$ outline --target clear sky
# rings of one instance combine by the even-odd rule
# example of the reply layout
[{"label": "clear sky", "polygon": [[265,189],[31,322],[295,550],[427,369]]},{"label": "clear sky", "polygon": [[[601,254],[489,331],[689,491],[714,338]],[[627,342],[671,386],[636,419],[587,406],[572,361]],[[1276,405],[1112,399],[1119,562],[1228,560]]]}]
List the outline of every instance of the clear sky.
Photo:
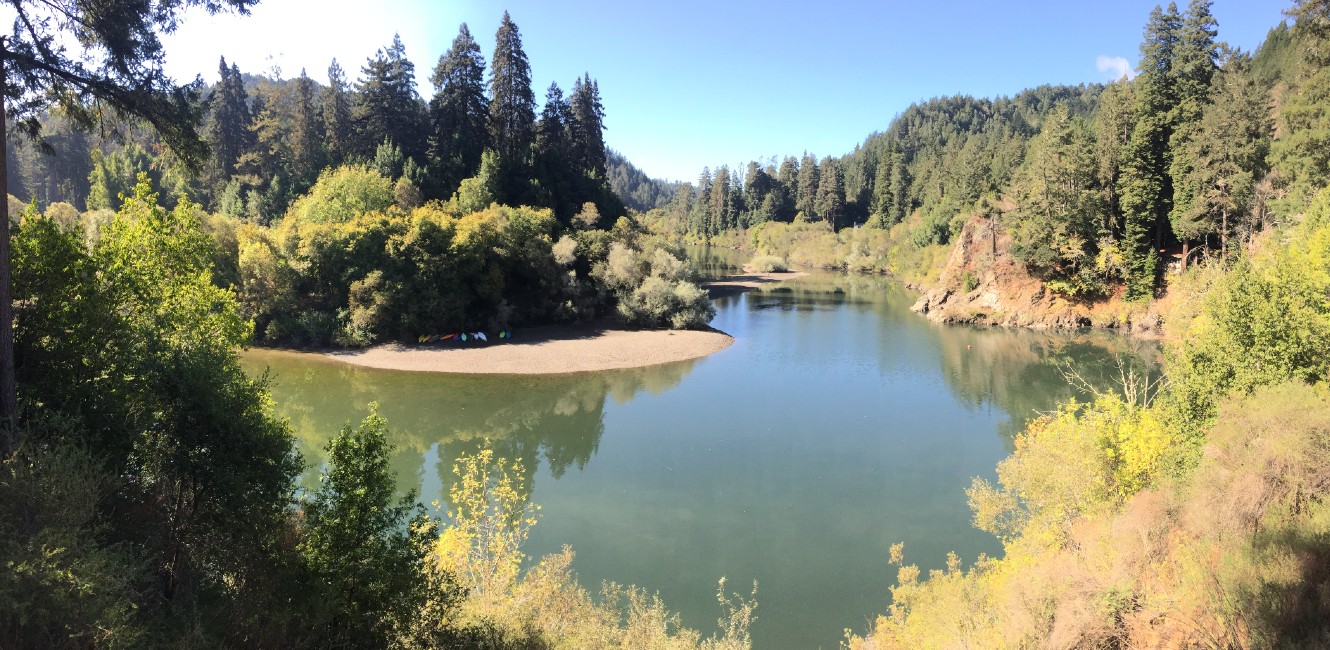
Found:
[{"label": "clear sky", "polygon": [[[277,66],[286,77],[305,69],[322,84],[334,55],[354,80],[366,59],[400,33],[426,98],[431,94],[430,72],[456,35],[459,23],[467,22],[488,62],[505,8],[520,28],[538,103],[553,80],[566,90],[585,71],[598,81],[606,113],[606,142],[654,177],[693,181],[702,168],[809,151],[819,156],[844,154],[912,103],[935,96],[962,94],[992,97],[1043,84],[1108,81],[1136,65],[1143,27],[1156,0],[991,0],[762,2],[756,0],[647,2],[608,0],[552,2],[548,0],[385,0],[369,3],[348,0],[264,0],[246,17],[191,14],[178,32],[166,38],[169,71],[182,82],[198,74],[215,81],[219,55],[248,72],[266,72]],[[1247,50],[1254,49],[1280,20],[1289,0],[1214,0],[1220,39]]]}]

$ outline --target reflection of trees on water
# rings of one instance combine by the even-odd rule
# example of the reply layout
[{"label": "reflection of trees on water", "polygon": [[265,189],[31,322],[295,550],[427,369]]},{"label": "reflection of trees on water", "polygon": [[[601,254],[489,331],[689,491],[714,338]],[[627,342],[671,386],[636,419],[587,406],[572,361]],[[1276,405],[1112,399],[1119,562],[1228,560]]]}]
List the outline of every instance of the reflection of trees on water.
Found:
[{"label": "reflection of trees on water", "polygon": [[[808,313],[845,308],[877,312],[881,318],[883,336],[857,338],[854,343],[856,353],[875,356],[881,370],[936,363],[929,348],[936,347],[945,380],[962,402],[974,408],[991,403],[1011,416],[999,431],[1010,440],[1039,412],[1047,411],[1073,397],[1084,400],[1092,396],[1070,384],[1063,371],[1074,372],[1098,390],[1114,390],[1119,377],[1118,359],[1138,373],[1157,378],[1160,373],[1159,344],[1108,331],[1045,331],[992,327],[947,326],[935,324],[908,310],[917,297],[889,278],[880,276],[816,273],[776,286],[766,287],[746,295],[749,309],[756,311],[775,310]],[[719,305],[734,305],[742,298],[733,295]]]},{"label": "reflection of trees on water", "polygon": [[953,328],[939,337],[944,379],[962,400],[975,406],[985,403],[995,404],[1012,417],[1001,432],[1010,439],[1034,416],[1074,397],[1083,401],[1092,397],[1084,389],[1070,384],[1065,372],[1073,372],[1099,391],[1116,391],[1119,377],[1118,362],[1154,378],[1160,374],[1159,345],[1112,332],[1044,332],[996,328]]},{"label": "reflection of trees on water", "polygon": [[[367,414],[369,402],[379,403],[379,414],[388,421],[396,451],[393,460],[400,490],[421,489],[425,479],[426,454],[437,445],[435,468],[445,497],[453,478],[452,465],[457,455],[476,453],[488,443],[498,457],[521,461],[527,469],[526,488],[529,494],[536,468],[543,463],[557,480],[572,468],[582,469],[596,453],[603,431],[603,414],[607,398],[623,403],[643,392],[658,394],[677,386],[693,367],[695,360],[635,369],[553,376],[448,375],[371,370],[330,361],[311,355],[257,352],[247,355],[245,363],[254,373],[270,367],[273,380],[272,393],[279,412],[290,420],[298,445],[310,467],[301,479],[306,488],[315,485],[327,441],[348,422],[356,423]],[[435,495],[421,495],[426,502]]]}]

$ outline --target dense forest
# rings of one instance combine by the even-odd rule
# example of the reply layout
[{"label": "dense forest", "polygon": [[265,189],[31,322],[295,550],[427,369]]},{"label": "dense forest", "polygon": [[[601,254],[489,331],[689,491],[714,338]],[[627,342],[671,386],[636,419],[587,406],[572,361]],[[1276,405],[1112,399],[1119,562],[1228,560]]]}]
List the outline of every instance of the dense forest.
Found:
[{"label": "dense forest", "polygon": [[198,126],[212,152],[197,175],[147,130],[128,123],[100,138],[81,131],[57,110],[37,117],[45,141],[12,139],[9,149],[11,195],[35,205],[94,240],[124,196],[133,196],[142,176],[164,206],[189,205],[218,246],[213,270],[219,286],[236,289],[242,314],[255,322],[255,341],[265,344],[357,346],[447,332],[509,329],[514,326],[612,317],[640,326],[701,327],[709,320],[710,305],[674,252],[648,241],[627,220],[611,230],[626,209],[614,186],[635,206],[650,208],[666,200],[669,187],[651,180],[603,144],[604,112],[597,82],[588,75],[575,79],[567,99],[557,83],[551,84],[538,114],[518,27],[507,15],[497,32],[487,83],[485,59],[465,23],[429,78],[437,90],[427,103],[416,94],[415,68],[398,37],[364,63],[358,80],[351,84],[335,59],[328,69],[330,85],[322,88],[303,73],[294,79],[248,75],[222,59]]},{"label": "dense forest", "polygon": [[[704,169],[696,185],[655,182],[605,147],[598,83],[587,73],[537,106],[518,27],[505,12],[488,64],[465,24],[433,70],[431,99],[416,96],[415,71],[398,38],[367,61],[354,84],[334,60],[326,88],[301,75],[248,75],[222,60],[211,89],[164,87],[156,30],[173,25],[182,6],[244,10],[252,1],[164,3],[157,11],[101,0],[69,7],[25,0],[12,4],[30,23],[4,40],[11,219],[0,261],[12,258],[13,364],[18,390],[0,425],[0,647],[90,647],[748,647],[755,601],[720,591],[721,631],[709,638],[683,627],[647,591],[610,585],[595,599],[577,584],[569,551],[525,566],[521,545],[538,514],[518,489],[529,469],[484,447],[458,461],[445,517],[395,493],[387,423],[375,413],[328,444],[316,489],[296,489],[305,466],[261,379],[242,373],[236,351],[247,344],[360,345],[429,333],[613,316],[641,326],[702,327],[714,312],[670,241],[720,241],[810,264],[928,278],[968,224],[979,220],[1010,239],[1010,256],[1058,295],[1147,301],[1168,291],[1166,378],[1149,382],[1124,372],[1121,390],[1045,414],[1018,436],[994,483],[978,480],[967,491],[978,526],[1001,539],[1004,554],[924,574],[895,546],[889,556],[900,568],[889,611],[847,644],[862,648],[1083,646],[1318,647],[1329,642],[1330,359],[1330,2],[1301,0],[1254,54],[1223,45],[1207,0],[1157,8],[1147,19],[1138,76],[1101,86],[1043,86],[1003,99],[940,98],[913,105],[847,155]],[[63,58],[55,36],[77,38],[105,57],[100,69]]]},{"label": "dense forest", "polygon": [[1202,256],[1229,256],[1259,232],[1300,210],[1327,172],[1320,145],[1318,78],[1300,65],[1289,26],[1279,25],[1255,54],[1237,51],[1220,42],[1208,2],[1192,2],[1185,11],[1161,7],[1148,18],[1137,77],[1101,86],[1041,87],[993,100],[962,96],[933,99],[910,107],[851,152],[839,157],[787,156],[779,164],[751,162],[743,169],[704,169],[696,185],[685,185],[668,207],[651,212],[656,230],[692,240],[720,241],[825,267],[896,272],[908,279],[925,275],[937,256],[919,258],[918,251],[950,243],[970,217],[983,216],[1012,238],[1012,255],[1053,290],[1073,300],[1103,298],[1122,286],[1129,301],[1155,298],[1170,264],[1184,268]]}]

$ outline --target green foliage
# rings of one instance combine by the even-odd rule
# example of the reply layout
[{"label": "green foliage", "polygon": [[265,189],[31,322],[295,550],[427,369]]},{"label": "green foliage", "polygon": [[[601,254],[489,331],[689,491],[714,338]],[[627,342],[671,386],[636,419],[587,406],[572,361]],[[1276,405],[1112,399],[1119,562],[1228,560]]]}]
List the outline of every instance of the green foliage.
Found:
[{"label": "green foliage", "polygon": [[131,196],[140,174],[147,173],[151,166],[150,158],[141,147],[131,144],[108,155],[99,150],[93,150],[92,155],[93,170],[88,179],[90,186],[87,202],[88,210],[108,209],[114,210],[119,208],[123,197]]},{"label": "green foliage", "polygon": [[705,291],[694,282],[686,263],[665,250],[657,247],[650,255],[616,242],[611,245],[606,259],[596,265],[592,275],[617,296],[619,316],[627,323],[650,327],[667,326],[676,329],[705,327],[714,316],[715,311]]},{"label": "green foliage", "polygon": [[1009,228],[1012,238],[1011,254],[1039,277],[1064,289],[1071,296],[1102,293],[1106,274],[1095,263],[1101,238],[1109,234],[1101,231],[1106,220],[1101,191],[1097,184],[1092,135],[1084,121],[1071,118],[1065,109],[1055,109],[1046,119],[1041,133],[1031,141],[1024,166],[1018,174],[1014,189],[1019,209],[1010,219]]},{"label": "green foliage", "polygon": [[474,40],[467,25],[463,23],[448,52],[441,56],[431,78],[436,91],[430,102],[431,131],[429,157],[440,170],[439,182],[441,193],[449,193],[473,170],[480,166],[482,153],[488,145],[487,114],[484,80],[485,63],[478,44]]},{"label": "green foliage", "polygon": [[[90,454],[67,442],[51,446],[31,445],[0,461],[0,565],[6,568],[0,575],[0,639],[9,648],[135,647],[144,641],[144,625],[135,615],[140,602],[136,589],[147,573],[126,545],[103,545],[98,538],[106,534],[109,522],[99,503],[117,488],[115,478],[99,467]],[[52,422],[39,426],[43,428],[62,425]]]},{"label": "green foliage", "polygon": [[[129,552],[137,569],[125,568],[120,577],[136,594],[134,603],[147,608],[133,620],[166,637],[192,634],[215,638],[261,634],[289,613],[276,604],[284,595],[273,583],[282,572],[269,560],[285,527],[293,480],[299,466],[288,429],[272,413],[263,382],[246,379],[235,357],[235,349],[248,341],[251,325],[238,314],[234,295],[212,283],[213,247],[192,206],[183,203],[170,212],[158,206],[142,176],[137,188],[88,251],[80,233],[66,232],[49,220],[32,215],[16,230],[13,251],[15,297],[24,304],[43,307],[17,310],[15,348],[21,400],[27,409],[62,426],[28,428],[29,454],[60,446],[86,450],[115,482],[100,484],[110,495],[96,501],[97,515],[85,525],[95,545],[68,555]],[[104,592],[94,565],[88,575],[91,604],[118,597],[111,582]],[[197,610],[204,604],[231,612],[236,629],[224,629]],[[92,619],[67,611],[71,624]],[[48,533],[66,536],[56,521]]]},{"label": "green foliage", "polygon": [[481,156],[481,162],[477,175],[462,181],[455,196],[455,201],[460,209],[464,212],[476,212],[483,210],[499,200],[502,190],[502,179],[498,156],[495,152],[487,150]]},{"label": "green foliage", "polygon": [[967,269],[962,276],[962,289],[964,293],[969,293],[975,290],[979,284],[979,280],[972,270]]},{"label": "green foliage", "polygon": [[1312,383],[1330,377],[1330,358],[1325,354],[1323,342],[1330,333],[1330,243],[1330,228],[1299,229],[1287,248],[1266,253],[1250,261],[1242,261],[1216,286],[1211,288],[1200,316],[1192,322],[1174,359],[1175,369],[1172,374],[1179,413],[1193,431],[1209,422],[1219,398],[1231,392],[1247,393],[1257,387],[1294,379]]},{"label": "green foliage", "polygon": [[447,599],[447,593],[431,593],[443,583],[421,579],[437,530],[411,492],[397,499],[393,472],[390,466],[387,425],[371,404],[369,416],[354,430],[349,424],[327,445],[328,465],[316,490],[304,508],[306,534],[300,551],[311,569],[321,576],[328,607],[334,612],[321,631],[323,648],[399,648],[422,608],[432,600]]},{"label": "green foliage", "polygon": [[345,223],[360,215],[385,209],[394,203],[394,189],[391,181],[375,170],[361,166],[344,166],[338,168],[325,170],[307,195],[301,197],[292,205],[288,216],[305,223]]},{"label": "green foliage", "polygon": [[352,119],[361,142],[360,150],[365,157],[372,156],[381,143],[388,142],[399,147],[406,158],[423,158],[425,147],[425,126],[426,116],[416,90],[414,64],[406,57],[405,48],[399,36],[395,34],[389,47],[378,49],[362,68],[356,95],[358,101],[352,107]]},{"label": "green foliage", "polygon": [[526,150],[535,140],[535,102],[531,87],[529,62],[522,48],[521,35],[506,10],[496,36],[495,50],[491,58],[489,121],[491,131],[490,139],[501,160],[506,164],[520,163],[526,154]]},{"label": "green foliage", "polygon": [[765,255],[754,257],[746,266],[754,271],[763,273],[780,272],[788,271],[787,265],[784,259],[776,256]]}]

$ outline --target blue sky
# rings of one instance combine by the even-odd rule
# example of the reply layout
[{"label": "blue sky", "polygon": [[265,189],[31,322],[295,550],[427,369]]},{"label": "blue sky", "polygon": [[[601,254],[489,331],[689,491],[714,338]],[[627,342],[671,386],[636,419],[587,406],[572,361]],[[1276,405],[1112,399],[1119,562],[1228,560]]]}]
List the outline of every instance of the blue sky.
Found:
[{"label": "blue sky", "polygon": [[[598,80],[606,112],[606,142],[654,177],[693,181],[704,165],[736,164],[809,151],[819,156],[844,154],[915,101],[943,95],[1005,96],[1042,83],[1079,83],[1111,80],[1116,58],[1134,68],[1143,27],[1156,1],[1053,1],[845,2],[832,0],[783,4],[751,0],[662,2],[510,0],[380,0],[371,11],[355,0],[262,0],[249,17],[190,15],[179,31],[167,38],[168,70],[179,79],[215,79],[219,54],[249,73],[278,69],[290,77],[303,68],[322,83],[334,55],[354,79],[366,58],[400,32],[426,98],[432,92],[428,74],[465,21],[489,60],[497,27],[506,8],[520,28],[538,102],[552,80],[566,89],[585,71]],[[1215,0],[1212,10],[1219,23],[1220,39],[1253,50],[1281,18],[1289,0]]]}]

